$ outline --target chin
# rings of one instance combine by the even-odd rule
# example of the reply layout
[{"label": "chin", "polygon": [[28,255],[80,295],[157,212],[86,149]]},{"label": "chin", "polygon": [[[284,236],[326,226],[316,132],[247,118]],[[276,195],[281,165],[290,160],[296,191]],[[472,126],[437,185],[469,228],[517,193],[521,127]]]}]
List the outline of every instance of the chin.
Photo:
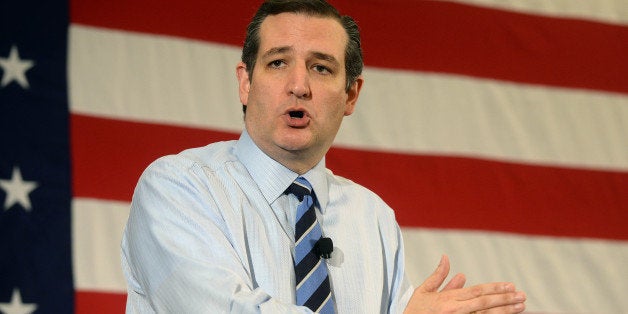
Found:
[{"label": "chin", "polygon": [[308,149],[310,147],[307,145],[300,144],[294,143],[283,143],[277,146],[281,147],[283,150],[293,152],[298,152],[303,151]]},{"label": "chin", "polygon": [[300,132],[291,132],[285,133],[277,137],[275,142],[281,147],[288,150],[301,150],[306,148],[312,145],[312,136],[310,133]]}]

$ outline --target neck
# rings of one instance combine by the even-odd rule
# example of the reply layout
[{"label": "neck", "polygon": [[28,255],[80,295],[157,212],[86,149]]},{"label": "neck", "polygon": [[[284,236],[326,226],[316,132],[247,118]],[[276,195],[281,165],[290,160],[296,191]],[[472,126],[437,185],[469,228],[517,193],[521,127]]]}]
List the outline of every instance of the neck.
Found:
[{"label": "neck", "polygon": [[307,172],[313,168],[321,161],[325,154],[317,154],[307,151],[285,151],[285,150],[280,153],[275,155],[282,155],[280,156],[276,156],[267,153],[269,156],[284,166],[297,174],[301,175]]}]

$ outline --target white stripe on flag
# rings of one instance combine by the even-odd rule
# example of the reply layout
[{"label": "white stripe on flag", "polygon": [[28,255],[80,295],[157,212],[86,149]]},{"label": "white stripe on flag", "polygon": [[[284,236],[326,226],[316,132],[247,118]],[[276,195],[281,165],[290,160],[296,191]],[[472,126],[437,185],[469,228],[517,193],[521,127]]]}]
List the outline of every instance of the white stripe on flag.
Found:
[{"label": "white stripe on flag", "polygon": [[[628,131],[628,97],[617,94],[509,83],[460,76],[373,69],[367,69],[364,90],[354,116],[347,118],[335,142],[341,145],[346,143],[363,148],[413,153],[433,153],[441,155],[459,155],[483,157],[512,161],[628,170],[628,146],[613,145],[622,141]],[[605,121],[603,129],[599,126],[599,121]]]},{"label": "white stripe on flag", "polygon": [[522,236],[500,233],[409,228],[402,228],[406,252],[406,267],[409,278],[417,285],[435,269],[442,254],[448,254],[452,266],[450,274],[463,273],[467,275],[467,286],[494,281],[510,281],[515,283],[518,289],[526,292],[527,296],[526,308],[528,312],[560,313],[622,313],[628,306],[628,302],[625,296],[628,286],[628,269],[625,264],[628,259],[628,243],[619,241],[605,241],[582,239]]},{"label": "white stripe on flag", "polygon": [[[520,162],[617,170],[628,170],[628,146],[620,145],[628,132],[628,97],[621,94],[509,83],[461,76],[398,71],[367,68],[365,72],[366,83],[354,116],[347,118],[336,140],[336,145],[378,150],[392,150],[398,152],[472,156]],[[77,113],[223,130],[238,132],[243,125],[233,68],[239,59],[239,48],[152,35],[144,35],[79,26],[71,26],[70,91],[71,111]],[[601,128],[599,121],[605,121]]]},{"label": "white stripe on flag", "polygon": [[126,284],[121,267],[121,252],[120,247],[123,231],[129,214],[130,204],[123,202],[105,201],[83,198],[74,198],[72,205],[72,228],[73,262],[75,288],[79,290],[113,292],[126,292]]},{"label": "white stripe on flag", "polygon": [[69,75],[70,85],[70,108],[72,112],[107,117],[182,125],[190,127],[196,126],[235,131],[239,131],[243,120],[236,81],[235,68],[239,58],[239,49],[222,45],[204,43],[172,37],[158,36],[72,25],[70,29]]},{"label": "white stripe on flag", "polygon": [[628,7],[624,0],[577,1],[569,0],[554,0],[550,1],[544,0],[527,0],[523,1],[519,0],[446,0],[466,4],[482,6],[525,13],[551,16],[584,19],[610,23],[623,24],[628,24]]}]

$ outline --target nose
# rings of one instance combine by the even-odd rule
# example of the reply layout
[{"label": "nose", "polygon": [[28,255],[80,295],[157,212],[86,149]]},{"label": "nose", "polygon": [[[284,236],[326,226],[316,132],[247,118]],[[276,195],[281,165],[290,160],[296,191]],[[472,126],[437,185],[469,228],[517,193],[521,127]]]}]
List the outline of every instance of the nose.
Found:
[{"label": "nose", "polygon": [[310,97],[311,93],[309,82],[309,75],[307,67],[304,65],[293,67],[290,73],[290,77],[288,81],[287,88],[290,95],[294,95],[299,99],[305,99]]}]

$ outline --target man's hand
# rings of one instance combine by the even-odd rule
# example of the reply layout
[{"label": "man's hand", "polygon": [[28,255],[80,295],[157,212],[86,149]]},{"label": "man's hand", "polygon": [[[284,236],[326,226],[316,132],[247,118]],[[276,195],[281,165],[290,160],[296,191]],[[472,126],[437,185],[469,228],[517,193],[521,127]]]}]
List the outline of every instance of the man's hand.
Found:
[{"label": "man's hand", "polygon": [[482,284],[466,288],[464,286],[466,279],[463,274],[457,274],[448,282],[442,290],[438,290],[448,275],[450,269],[449,258],[444,254],[434,273],[425,280],[414,292],[403,314],[420,313],[474,313],[478,312],[487,313],[519,313],[525,310],[525,293],[515,290],[515,284],[504,282]]}]

